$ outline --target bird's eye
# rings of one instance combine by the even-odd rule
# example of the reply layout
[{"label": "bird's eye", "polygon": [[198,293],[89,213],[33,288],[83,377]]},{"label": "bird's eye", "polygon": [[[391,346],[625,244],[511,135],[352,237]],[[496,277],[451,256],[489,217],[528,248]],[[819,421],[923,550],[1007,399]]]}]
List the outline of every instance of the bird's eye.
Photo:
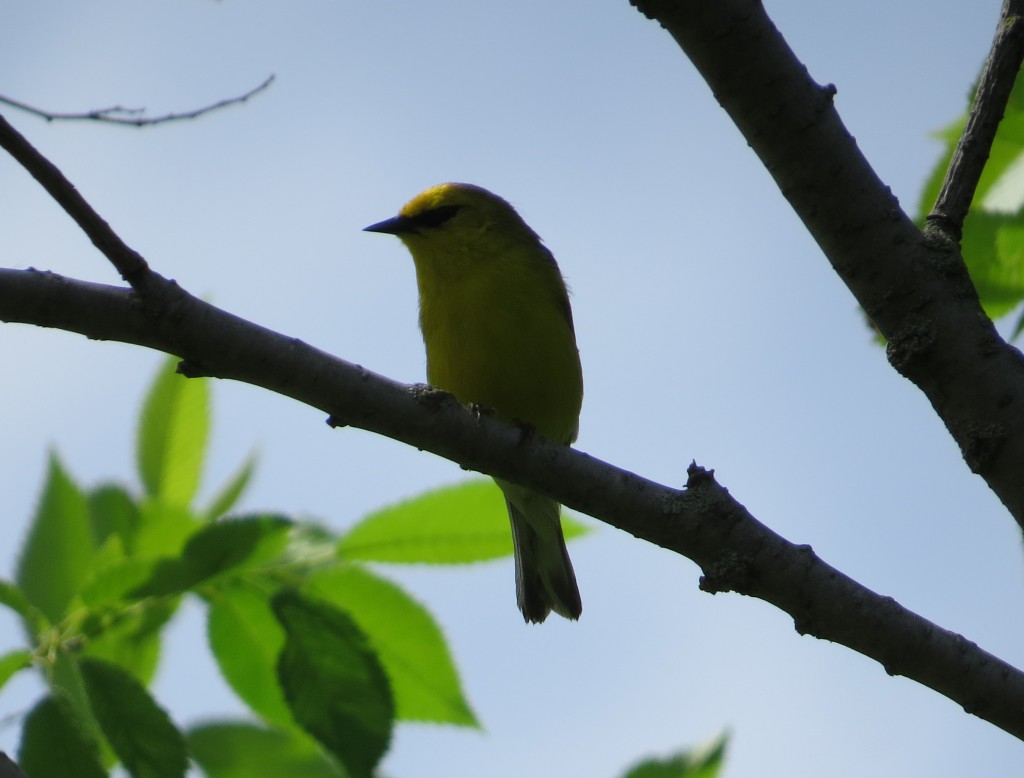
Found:
[{"label": "bird's eye", "polygon": [[464,206],[458,205],[444,205],[423,212],[412,218],[418,227],[429,228],[435,228],[439,227],[451,219]]}]

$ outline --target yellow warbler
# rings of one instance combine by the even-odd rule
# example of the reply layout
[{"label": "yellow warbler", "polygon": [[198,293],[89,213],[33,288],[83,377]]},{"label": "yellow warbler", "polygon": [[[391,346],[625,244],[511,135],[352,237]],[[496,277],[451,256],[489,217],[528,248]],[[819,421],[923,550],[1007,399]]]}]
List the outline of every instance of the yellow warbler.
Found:
[{"label": "yellow warbler", "polygon": [[[412,254],[419,289],[420,323],[426,349],[428,383],[453,394],[461,402],[491,408],[499,419],[530,425],[546,437],[568,444],[575,440],[582,399],[582,374],[566,286],[552,254],[507,201],[477,186],[448,182],[426,190],[404,206],[398,216],[367,227],[367,231],[397,235]],[[564,617],[577,620],[583,608],[561,528],[559,503],[508,481],[495,479],[505,496],[514,540],[517,600],[526,622],[542,622],[552,610]]]}]

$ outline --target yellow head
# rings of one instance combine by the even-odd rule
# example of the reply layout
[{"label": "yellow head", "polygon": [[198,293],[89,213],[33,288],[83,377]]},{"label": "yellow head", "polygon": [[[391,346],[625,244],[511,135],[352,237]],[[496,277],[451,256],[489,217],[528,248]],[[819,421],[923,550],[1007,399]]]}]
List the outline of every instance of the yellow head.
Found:
[{"label": "yellow head", "polygon": [[543,248],[539,238],[506,200],[478,186],[462,183],[445,183],[430,188],[410,200],[394,218],[369,226],[364,230],[397,235],[409,249],[417,263],[437,258],[432,271],[446,276],[461,276],[491,259],[498,260],[507,247],[526,244]]}]

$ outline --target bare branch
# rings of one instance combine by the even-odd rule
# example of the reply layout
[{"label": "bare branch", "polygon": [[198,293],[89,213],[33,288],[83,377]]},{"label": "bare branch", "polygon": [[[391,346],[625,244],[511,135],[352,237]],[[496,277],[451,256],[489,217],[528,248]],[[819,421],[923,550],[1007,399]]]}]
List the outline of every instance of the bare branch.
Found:
[{"label": "bare branch", "polygon": [[885,338],[890,364],[923,391],[957,443],[969,468],[983,477],[1020,525],[1024,527],[1024,381],[1024,362],[1019,351],[1003,341],[982,309],[956,244],[935,230],[924,236],[867,162],[833,106],[835,87],[816,84],[756,0],[632,0],[633,4],[667,30],[693,62],[838,273]]},{"label": "bare branch", "polygon": [[133,343],[183,357],[181,372],[241,381],[291,397],[326,413],[334,426],[349,425],[374,432],[439,455],[468,468],[520,483],[632,534],[692,559],[704,570],[700,588],[711,593],[733,591],[763,599],[792,615],[798,632],[843,644],[881,663],[888,673],[904,675],[945,695],[969,711],[1024,740],[1024,673],[965,640],[875,593],[821,561],[808,546],[794,545],[759,522],[702,468],[691,465],[686,489],[672,489],[535,435],[524,440],[520,430],[460,406],[450,395],[425,387],[400,384],[216,308],[175,287],[175,316],[153,316],[130,289],[81,282],[39,271],[0,269],[0,320],[67,329],[93,338]]},{"label": "bare branch", "polygon": [[182,112],[174,112],[155,117],[145,117],[146,108],[128,108],[119,105],[77,113],[65,113],[48,111],[0,94],[0,103],[5,104],[49,121],[92,121],[137,127],[149,126],[183,120],[193,119],[226,107],[246,102],[257,94],[269,88],[277,76],[271,74],[261,84],[238,96],[224,99],[203,107]]},{"label": "bare branch", "polygon": [[59,169],[37,150],[0,115],[0,145],[23,166],[79,226],[101,253],[109,259],[124,280],[144,296],[151,287],[150,281],[153,274],[143,257],[126,245],[64,176]]},{"label": "bare branch", "polygon": [[966,125],[955,149],[933,210],[927,217],[928,223],[943,232],[952,240],[959,242],[962,236],[963,225],[987,160],[1024,57],[1024,0],[1004,0],[997,31],[977,87]]}]

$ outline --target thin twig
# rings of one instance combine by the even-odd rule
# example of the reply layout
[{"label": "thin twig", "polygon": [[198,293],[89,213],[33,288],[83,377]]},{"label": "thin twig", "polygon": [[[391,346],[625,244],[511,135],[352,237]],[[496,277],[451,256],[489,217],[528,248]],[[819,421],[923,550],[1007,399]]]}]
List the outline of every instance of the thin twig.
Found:
[{"label": "thin twig", "polygon": [[927,217],[928,224],[940,230],[957,243],[962,239],[963,225],[969,210],[1024,57],[1024,0],[1004,0],[996,33],[976,90],[966,125],[956,146],[934,207]]},{"label": "thin twig", "polygon": [[233,105],[243,103],[269,87],[275,79],[275,75],[271,74],[261,84],[241,95],[221,100],[203,107],[183,112],[174,112],[155,117],[145,117],[146,108],[128,108],[119,105],[105,108],[75,113],[54,112],[32,106],[12,98],[0,95],[0,102],[49,121],[92,121],[137,127],[148,126],[182,120],[193,119],[217,110]]},{"label": "thin twig", "polygon": [[123,279],[144,297],[150,287],[154,274],[142,256],[125,244],[120,238],[89,204],[58,168],[29,143],[30,142],[0,115],[0,145],[28,171],[73,219],[117,270]]}]

